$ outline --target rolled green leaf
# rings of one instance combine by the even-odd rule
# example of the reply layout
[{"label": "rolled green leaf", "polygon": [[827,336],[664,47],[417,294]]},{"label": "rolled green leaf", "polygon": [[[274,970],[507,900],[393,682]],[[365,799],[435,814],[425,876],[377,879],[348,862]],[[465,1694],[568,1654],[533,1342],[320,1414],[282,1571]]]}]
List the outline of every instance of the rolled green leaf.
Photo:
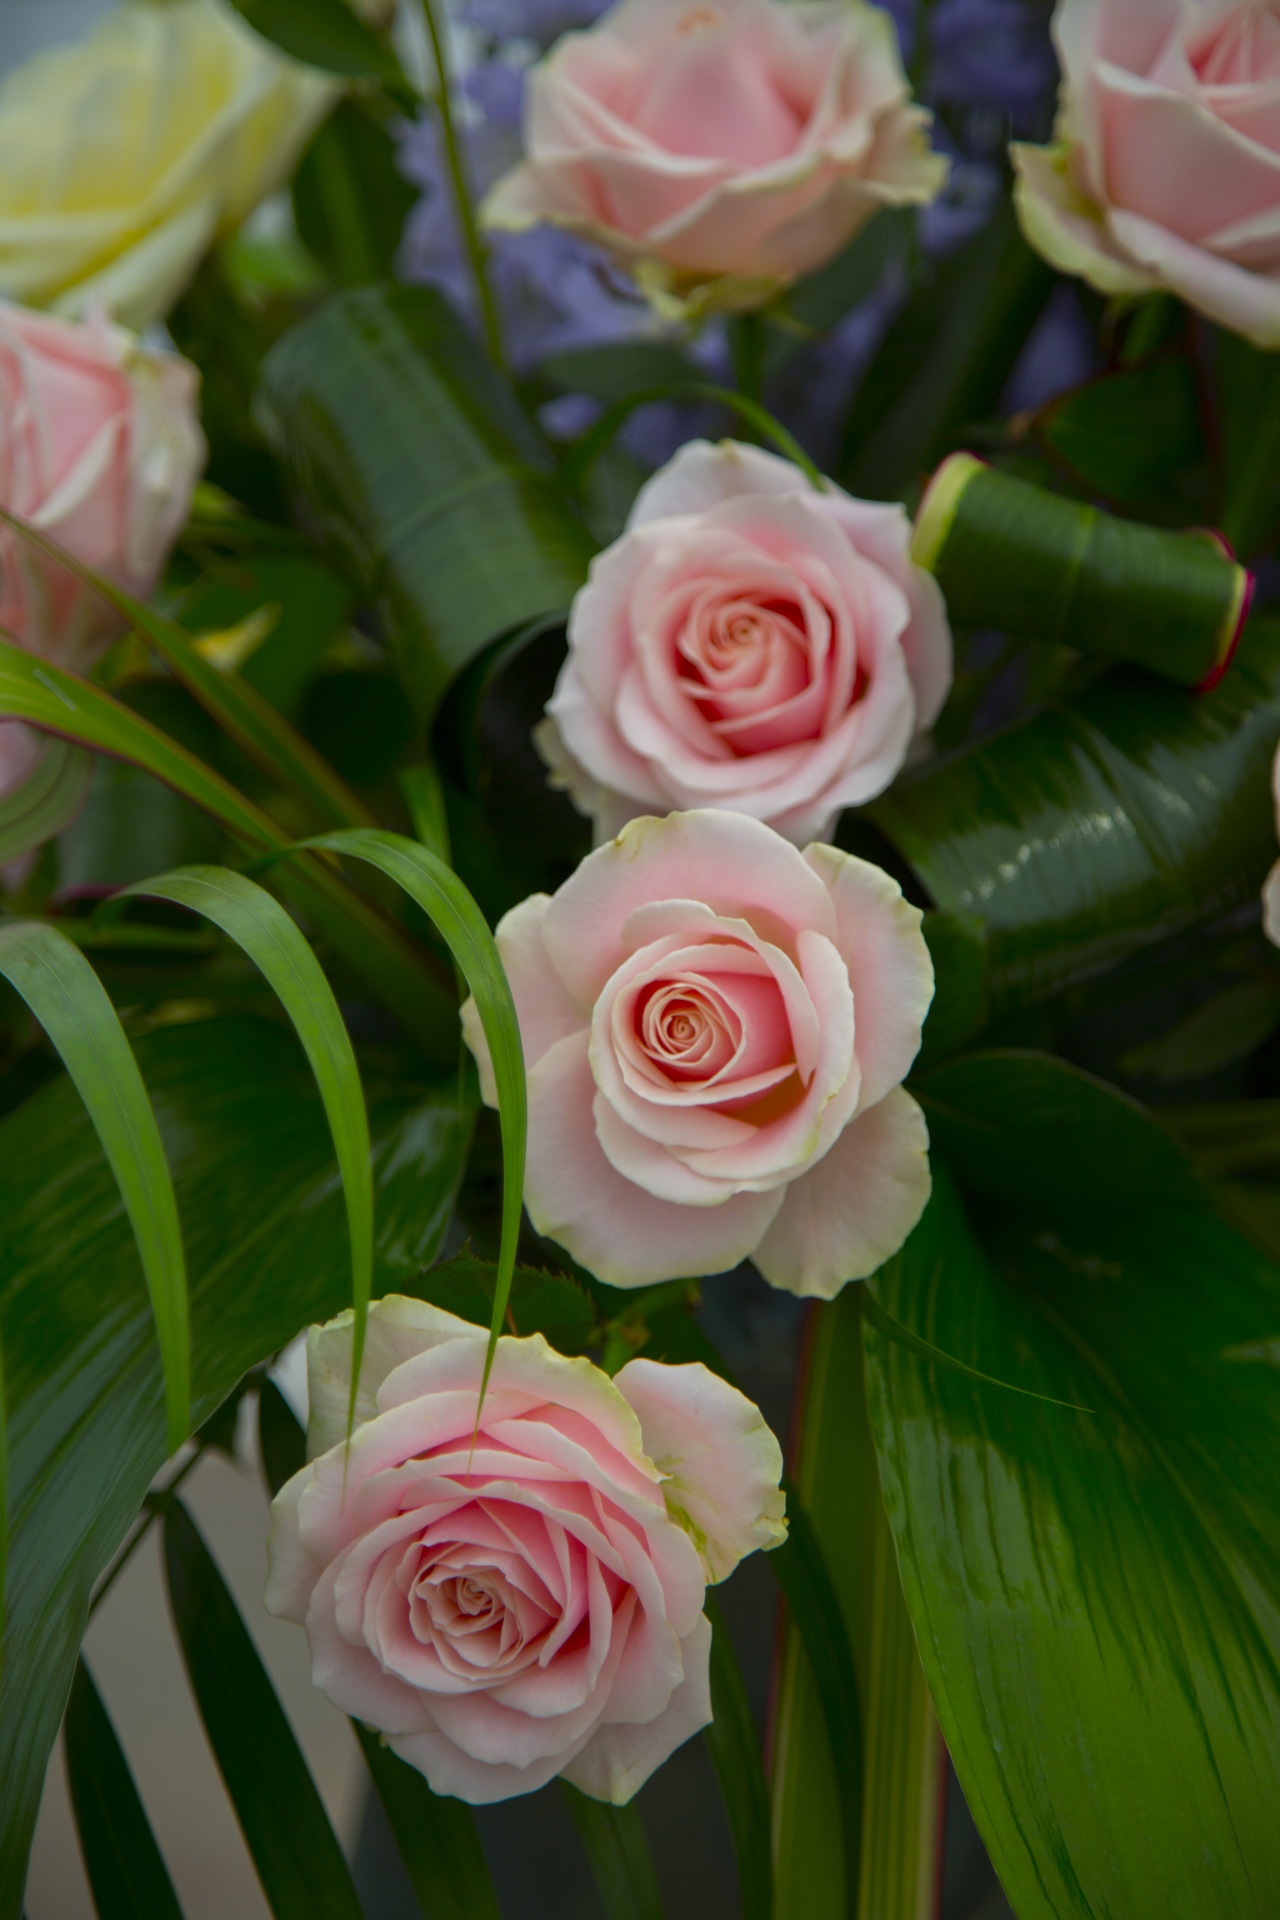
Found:
[{"label": "rolled green leaf", "polygon": [[926,491],[916,523],[913,554],[939,581],[954,624],[997,629],[1028,640],[1066,645],[1090,654],[1132,662],[1175,682],[1204,690],[1213,685],[1229,665],[1248,611],[1253,581],[1212,531],[1179,533],[1127,521],[991,469],[970,454],[956,453],[942,463]]},{"label": "rolled green leaf", "polygon": [[6,863],[35,848],[61,832],[77,818],[87,796],[93,767],[92,757],[62,738],[43,736],[36,758],[24,776],[0,798],[0,864]]}]

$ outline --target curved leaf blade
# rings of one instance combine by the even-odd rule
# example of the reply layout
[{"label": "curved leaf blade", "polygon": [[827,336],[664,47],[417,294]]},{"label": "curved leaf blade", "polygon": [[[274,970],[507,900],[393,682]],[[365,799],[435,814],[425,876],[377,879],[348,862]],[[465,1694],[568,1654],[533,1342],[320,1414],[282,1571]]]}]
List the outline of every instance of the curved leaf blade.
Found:
[{"label": "curved leaf blade", "polygon": [[935,1365],[868,1329],[867,1372],[882,1478],[912,1617],[957,1772],[1000,1876],[1022,1920],[1095,1920],[1098,1913],[1160,1913],[1172,1920],[1225,1920],[1270,1913],[1280,1895],[1280,1844],[1269,1789],[1280,1765],[1279,1413],[1269,1367],[1230,1358],[1233,1346],[1272,1337],[1280,1323],[1280,1274],[1202,1207],[1060,1219],[1047,1234],[1038,1210],[1004,1203],[978,1240],[944,1168],[935,1163],[935,1194],[921,1227],[875,1282],[898,1320],[987,1372],[1022,1368],[1048,1396],[1093,1404],[1094,1419],[1009,1395]]},{"label": "curved leaf blade", "polygon": [[97,1913],[104,1920],[183,1920],[180,1905],[114,1728],[83,1659],[77,1665],[64,1723],[67,1776],[84,1862]]},{"label": "curved leaf blade", "polygon": [[[87,681],[33,657],[11,642],[0,638],[0,718],[17,718],[86,747],[137,765],[210,814],[253,854],[284,849],[290,841],[266,814],[171,737]],[[406,933],[321,863],[301,861],[286,878],[286,883],[343,957],[367,979],[436,1065],[455,1059],[456,1013],[436,967]]]},{"label": "curved leaf blade", "polygon": [[210,1553],[182,1503],[174,1498],[165,1505],[164,1544],[169,1597],[184,1661],[204,1726],[274,1920],[364,1920],[344,1857],[291,1728],[237,1608]]},{"label": "curved leaf blade", "polygon": [[587,1854],[606,1920],[663,1920],[663,1909],[656,1875],[640,1812],[634,1801],[621,1806],[601,1802],[562,1782],[562,1788],[571,1816]]},{"label": "curved leaf blade", "polygon": [[458,1800],[433,1794],[424,1777],[397,1757],[373,1730],[353,1721],[354,1730],[410,1880],[423,1911],[432,1920],[502,1920],[471,1810]]},{"label": "curved leaf blade", "polygon": [[352,79],[373,79],[408,93],[408,82],[395,54],[343,0],[232,0],[242,15],[258,33],[298,61]]},{"label": "curved leaf blade", "polygon": [[76,819],[87,797],[92,775],[92,757],[56,736],[42,736],[38,756],[26,775],[0,797],[0,866],[56,837]]},{"label": "curved leaf blade", "polygon": [[713,1630],[710,1664],[710,1682],[713,1719],[703,1736],[717,1773],[734,1840],[743,1920],[773,1920],[773,1872],[769,1796],[761,1752],[743,1676],[719,1607],[709,1591],[703,1604]]},{"label": "curved leaf blade", "polygon": [[352,1293],[356,1316],[352,1392],[354,1409],[370,1295],[373,1254],[373,1193],[368,1122],[357,1061],[338,1004],[310,945],[283,907],[254,882],[225,868],[192,865],[133,885],[119,898],[134,896],[171,901],[212,921],[245,952],[263,974],[289,1016],[306,1053],[325,1108],[342,1177],[351,1250]]},{"label": "curved leaf blade", "polygon": [[365,861],[397,883],[428,914],[445,939],[474,997],[491,1055],[499,1100],[503,1150],[503,1196],[500,1249],[482,1397],[506,1314],[513,1279],[522,1210],[527,1127],[527,1096],[523,1049],[512,995],[493,936],[471,894],[447,865],[427,848],[396,833],[353,830],[325,835],[303,844]]},{"label": "curved leaf blade", "polygon": [[151,1301],[165,1374],[170,1452],[182,1444],[190,1429],[190,1337],[185,1260],[173,1186],[151,1103],[120,1021],[96,974],[75,946],[46,924],[23,922],[0,928],[0,972],[22,997],[59,1054],[86,1107],[113,1172],[133,1230]]}]

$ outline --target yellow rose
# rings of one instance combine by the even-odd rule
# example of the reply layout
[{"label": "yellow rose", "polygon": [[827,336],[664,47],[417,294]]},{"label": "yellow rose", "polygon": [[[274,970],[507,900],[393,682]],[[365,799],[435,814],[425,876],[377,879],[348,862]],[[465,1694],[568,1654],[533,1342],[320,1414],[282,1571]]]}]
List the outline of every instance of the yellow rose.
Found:
[{"label": "yellow rose", "polygon": [[233,228],[288,175],[303,145],[335,95],[335,81],[278,54],[222,0],[126,0],[83,42],[37,56],[14,71],[0,88],[0,296],[76,316],[97,300],[135,329],[163,315],[183,290],[212,240]]}]

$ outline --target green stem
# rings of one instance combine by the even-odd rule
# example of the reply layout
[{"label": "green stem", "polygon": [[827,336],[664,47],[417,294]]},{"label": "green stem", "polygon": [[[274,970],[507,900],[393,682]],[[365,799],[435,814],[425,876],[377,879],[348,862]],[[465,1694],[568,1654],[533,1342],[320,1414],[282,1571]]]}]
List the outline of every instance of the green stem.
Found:
[{"label": "green stem", "polygon": [[759,404],[762,398],[766,344],[766,332],[763,314],[757,310],[735,315],[729,330],[735,381],[739,390],[748,400]]},{"label": "green stem", "polygon": [[500,370],[506,370],[506,360],[499,315],[487,269],[487,251],[481,236],[467,179],[453,111],[445,52],[432,0],[422,0],[423,15],[430,40],[438,79],[436,102],[440,115],[447,161],[461,233],[476,287],[486,340],[491,357]]}]

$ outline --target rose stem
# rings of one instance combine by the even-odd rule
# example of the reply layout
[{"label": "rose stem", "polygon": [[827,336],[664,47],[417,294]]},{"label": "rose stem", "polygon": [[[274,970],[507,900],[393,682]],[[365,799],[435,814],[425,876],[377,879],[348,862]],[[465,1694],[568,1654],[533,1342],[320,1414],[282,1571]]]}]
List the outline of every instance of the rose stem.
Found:
[{"label": "rose stem", "polygon": [[463,241],[476,286],[487,344],[492,358],[499,369],[506,370],[506,360],[498,311],[487,269],[487,250],[481,237],[467,180],[453,112],[445,52],[432,0],[422,0],[422,10],[434,57],[438,82],[435,102],[439,111],[447,161]]}]

